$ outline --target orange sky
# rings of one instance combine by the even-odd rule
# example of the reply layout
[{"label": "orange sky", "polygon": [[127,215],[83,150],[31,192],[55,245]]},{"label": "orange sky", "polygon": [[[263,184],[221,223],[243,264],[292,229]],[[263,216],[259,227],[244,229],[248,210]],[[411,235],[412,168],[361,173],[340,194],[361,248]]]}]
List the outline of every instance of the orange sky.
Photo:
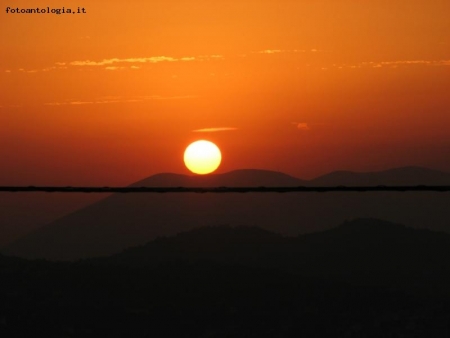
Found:
[{"label": "orange sky", "polygon": [[[310,178],[335,170],[370,171],[406,165],[418,165],[450,171],[450,0],[307,0],[209,1],[203,0],[117,1],[58,0],[34,1],[13,0],[0,8],[0,160],[0,184],[123,185],[160,172],[188,173],[182,157],[185,147],[194,140],[207,139],[216,143],[223,151],[223,162],[218,173],[241,168],[259,168],[277,170],[302,178]],[[7,5],[13,8],[51,7],[56,8],[86,8],[86,14],[6,14]],[[230,128],[212,132],[194,131],[206,128]]]}]

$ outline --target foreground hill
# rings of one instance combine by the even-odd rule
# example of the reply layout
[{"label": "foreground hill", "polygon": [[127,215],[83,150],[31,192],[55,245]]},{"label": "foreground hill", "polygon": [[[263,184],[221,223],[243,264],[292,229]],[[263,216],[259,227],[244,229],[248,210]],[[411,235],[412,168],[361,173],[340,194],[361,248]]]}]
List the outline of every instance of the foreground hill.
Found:
[{"label": "foreground hill", "polygon": [[[436,230],[450,231],[450,215],[447,210],[450,203],[450,193],[390,193],[376,192],[374,193],[301,193],[279,194],[238,193],[224,194],[115,194],[87,207],[59,219],[18,240],[1,251],[26,258],[43,258],[57,260],[68,260],[114,254],[126,248],[143,244],[161,236],[169,236],[198,227],[222,225],[241,226],[256,226],[290,236],[327,229],[347,219],[358,217],[376,217],[420,228],[429,227]],[[312,184],[277,172],[254,170],[240,170],[224,174],[199,177],[169,174],[156,175],[136,183],[132,186],[292,186]],[[419,184],[422,178],[421,173],[431,174],[428,170],[414,170],[416,177],[409,182]],[[405,184],[401,179],[411,168],[395,170],[399,184]],[[335,180],[332,185],[342,185],[343,181]]]},{"label": "foreground hill", "polygon": [[285,237],[253,227],[211,227],[193,230],[173,237],[159,239],[140,247],[130,249],[111,257],[68,262],[29,261],[0,255],[0,335],[7,337],[43,336],[48,337],[268,337],[328,337],[449,337],[450,298],[448,289],[450,264],[450,235],[417,229],[372,219],[357,219],[326,231],[295,237]]},{"label": "foreground hill", "polygon": [[349,283],[407,288],[411,290],[438,290],[450,295],[450,291],[447,286],[450,282],[450,234],[406,227],[402,225],[375,219],[358,219],[344,222],[340,226],[324,231],[292,237],[286,237],[255,227],[209,227],[197,229],[168,238],[160,238],[143,246],[129,249],[119,254],[97,261],[106,264],[139,267],[153,267],[171,262],[194,262],[203,261],[235,265],[281,269],[311,277],[337,280]]}]

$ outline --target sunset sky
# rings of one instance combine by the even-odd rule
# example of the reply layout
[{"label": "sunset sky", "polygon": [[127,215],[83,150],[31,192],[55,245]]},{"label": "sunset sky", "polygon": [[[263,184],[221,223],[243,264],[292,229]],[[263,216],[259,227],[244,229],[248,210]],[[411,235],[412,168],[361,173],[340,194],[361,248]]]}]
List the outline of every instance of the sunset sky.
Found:
[{"label": "sunset sky", "polygon": [[[125,185],[159,172],[189,173],[183,162],[183,152],[190,143],[199,139],[211,140],[221,148],[223,159],[218,173],[245,168],[276,170],[307,179],[336,170],[373,171],[408,165],[418,165],[450,172],[450,0],[256,0],[205,0],[111,1],[66,0],[26,1],[2,1],[0,20],[0,185]],[[6,14],[6,6],[13,8],[85,8],[87,14]]]}]

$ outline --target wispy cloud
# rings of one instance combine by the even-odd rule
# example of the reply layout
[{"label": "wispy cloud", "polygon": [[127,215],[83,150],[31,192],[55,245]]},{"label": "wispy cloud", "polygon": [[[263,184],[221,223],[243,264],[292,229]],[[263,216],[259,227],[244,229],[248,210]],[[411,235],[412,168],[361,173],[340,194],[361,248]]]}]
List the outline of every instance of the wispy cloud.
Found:
[{"label": "wispy cloud", "polygon": [[282,49],[267,49],[258,51],[253,53],[265,54],[269,54],[288,53],[312,53],[325,52],[324,50],[316,49],[317,48],[313,48],[311,49],[290,49],[286,50]]},{"label": "wispy cloud", "polygon": [[112,66],[108,66],[104,68],[107,70],[120,70],[126,68],[124,67]]},{"label": "wispy cloud", "polygon": [[69,104],[74,105],[79,105],[92,104],[96,102],[88,101],[71,101],[73,102],[69,102]]},{"label": "wispy cloud", "polygon": [[170,100],[189,99],[198,97],[193,95],[177,96],[159,96],[156,95],[152,96],[137,96],[131,97],[111,96],[101,97],[91,101],[71,100],[64,101],[58,102],[52,102],[46,103],[43,105],[52,106],[77,105],[101,104],[124,103],[128,103],[141,102],[149,100]]},{"label": "wispy cloud", "polygon": [[[111,58],[99,60],[86,60],[64,61],[55,62],[53,66],[40,69],[35,69],[27,70],[23,68],[18,69],[19,72],[30,73],[45,72],[55,70],[65,69],[75,67],[101,67],[105,70],[111,71],[116,70],[126,69],[126,68],[135,70],[140,69],[142,64],[155,64],[165,62],[192,62],[196,61],[200,62],[223,59],[224,55],[213,54],[211,55],[189,56],[180,57],[164,56],[136,57],[126,58]],[[10,69],[5,72],[12,72]]]},{"label": "wispy cloud", "polygon": [[[291,50],[273,49],[265,49],[267,50],[262,50],[254,52],[252,53],[263,54],[271,54],[288,53],[304,53],[308,51],[306,50],[301,50],[295,49]],[[319,50],[313,49],[312,48],[311,52],[315,52]],[[246,56],[246,54],[241,55],[244,56]]]},{"label": "wispy cloud", "polygon": [[292,122],[293,126],[294,124],[298,130],[306,131],[310,130],[310,127],[308,123],[302,122]]},{"label": "wispy cloud", "polygon": [[[17,69],[18,72],[27,73],[33,73],[44,72],[48,72],[57,69],[65,69],[68,67],[64,66],[50,66],[52,67],[48,67],[40,69],[27,69],[21,68]],[[10,73],[14,72],[13,71],[8,69],[9,70],[5,70],[5,72]]]},{"label": "wispy cloud", "polygon": [[287,51],[276,49],[269,49],[265,50],[259,51],[256,53],[263,54],[273,54],[286,52]]},{"label": "wispy cloud", "polygon": [[154,100],[170,100],[187,99],[198,98],[198,96],[196,95],[182,95],[178,96],[151,96],[147,97],[147,99]]},{"label": "wispy cloud", "polygon": [[213,132],[232,131],[234,131],[238,129],[239,128],[229,127],[218,127],[214,128],[206,128],[193,130],[192,132],[206,132],[204,133]]},{"label": "wispy cloud", "polygon": [[89,60],[79,61],[73,61],[68,64],[74,66],[100,66],[111,65],[117,63],[148,63],[169,62],[173,62],[178,60],[172,57],[160,56],[154,56],[156,57],[136,58],[130,58],[122,59],[118,58],[104,59],[100,61],[93,61]]},{"label": "wispy cloud", "polygon": [[[362,62],[358,67],[360,68],[361,66],[366,67],[379,68],[388,67],[411,66],[415,66],[419,65],[426,66],[450,66],[450,60],[397,60],[393,61],[389,61],[373,62],[375,61],[367,62]],[[355,67],[357,66],[352,66]]]},{"label": "wispy cloud", "polygon": [[[115,58],[105,59],[98,61],[86,60],[76,61],[72,61],[67,64],[74,66],[107,66],[115,64],[122,64],[127,63],[138,64],[149,63],[174,62],[181,62],[202,61],[212,59],[222,58],[222,55],[203,55],[198,57],[192,56],[183,57],[159,56],[146,57],[124,58]],[[59,62],[58,65],[64,65],[64,62]]]},{"label": "wispy cloud", "polygon": [[67,102],[56,102],[46,103],[43,105],[53,106],[70,105],[82,105],[93,104],[97,102],[91,101],[69,101]]}]

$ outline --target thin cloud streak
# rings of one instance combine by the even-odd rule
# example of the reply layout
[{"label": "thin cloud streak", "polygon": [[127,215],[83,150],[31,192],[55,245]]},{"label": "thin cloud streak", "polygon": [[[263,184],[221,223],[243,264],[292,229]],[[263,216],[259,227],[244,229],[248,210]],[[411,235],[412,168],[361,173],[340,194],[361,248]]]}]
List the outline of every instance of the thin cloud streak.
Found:
[{"label": "thin cloud streak", "polygon": [[382,68],[385,66],[395,67],[402,66],[412,66],[416,65],[431,66],[450,66],[450,60],[395,60],[397,61],[367,62],[363,62],[359,65],[362,66],[368,66],[374,68]]},{"label": "thin cloud streak", "polygon": [[155,56],[157,57],[137,58],[118,59],[120,58],[103,59],[102,61],[93,61],[89,60],[79,61],[73,61],[69,63],[69,65],[76,66],[100,66],[111,65],[117,63],[148,63],[169,62],[173,62],[178,60],[172,57],[160,56]]},{"label": "thin cloud streak", "polygon": [[234,131],[238,129],[239,128],[229,127],[218,127],[214,128],[207,128],[192,130],[192,132],[205,132],[203,133],[214,132],[230,131]]},{"label": "thin cloud streak", "polygon": [[125,69],[125,67],[109,66],[104,68],[107,70],[112,70],[110,71],[116,70],[120,70]]},{"label": "thin cloud streak", "polygon": [[[73,61],[68,63],[69,65],[74,66],[107,66],[115,64],[128,63],[138,64],[147,63],[175,62],[180,62],[201,61],[222,58],[222,55],[202,55],[204,56],[192,57],[193,56],[186,57],[182,57],[178,58],[167,56],[140,57],[136,58],[116,58],[104,59],[100,61],[85,60],[83,61]],[[65,62],[58,62],[57,65],[65,65]]]},{"label": "thin cloud streak", "polygon": [[[290,50],[272,49],[268,49],[264,50],[258,51],[252,53],[261,54],[271,54],[288,53],[305,53],[309,51],[307,50],[300,50],[296,49]],[[316,52],[319,50],[313,49],[312,48],[311,52]],[[245,54],[242,55],[245,56]]]},{"label": "thin cloud streak", "polygon": [[[74,67],[101,67],[105,70],[109,71],[126,70],[126,69],[137,70],[141,68],[143,64],[154,64],[166,62],[170,63],[181,62],[197,62],[221,60],[226,58],[222,55],[207,55],[180,57],[160,56],[129,58],[115,58],[105,59],[98,61],[86,60],[82,61],[60,62],[55,62],[54,66],[38,69],[29,69],[19,68],[17,71],[25,73],[35,73],[66,69]],[[349,68],[352,69],[367,67],[374,68],[382,68],[389,67],[391,68],[411,66],[450,66],[450,59],[448,60],[404,60],[382,61],[367,61],[354,64],[337,64],[329,65],[329,67],[341,69]],[[252,55],[261,54],[269,56],[276,54],[311,53],[324,52],[318,49],[302,50],[295,49],[291,50],[271,49],[251,52]],[[324,70],[328,69],[328,65],[323,65],[320,69]],[[7,69],[3,72],[10,73],[15,71]],[[251,56],[242,53],[241,57]]]},{"label": "thin cloud streak", "polygon": [[[18,71],[21,72],[31,73],[44,72],[60,69],[66,69],[69,67],[103,67],[104,70],[112,71],[125,69],[127,68],[135,70],[142,68],[138,65],[145,64],[155,64],[165,62],[190,62],[197,61],[201,62],[204,61],[219,60],[225,57],[222,55],[215,54],[211,55],[189,56],[179,58],[167,56],[138,57],[136,58],[111,58],[98,61],[88,60],[80,60],[68,62],[55,62],[54,66],[38,69],[25,70],[24,68],[19,68]],[[130,64],[130,66],[126,68],[125,64]],[[5,72],[13,72],[10,70],[5,70]]]},{"label": "thin cloud streak", "polygon": [[311,129],[308,123],[302,122],[292,122],[292,124],[296,126],[297,129],[303,131],[307,131]]},{"label": "thin cloud streak", "polygon": [[73,100],[61,102],[54,102],[44,103],[44,105],[51,106],[77,105],[100,104],[125,103],[143,102],[149,100],[175,100],[197,98],[198,96],[191,95],[179,96],[158,96],[151,96],[125,97],[115,97],[111,96],[99,98],[93,101],[87,101]]}]

